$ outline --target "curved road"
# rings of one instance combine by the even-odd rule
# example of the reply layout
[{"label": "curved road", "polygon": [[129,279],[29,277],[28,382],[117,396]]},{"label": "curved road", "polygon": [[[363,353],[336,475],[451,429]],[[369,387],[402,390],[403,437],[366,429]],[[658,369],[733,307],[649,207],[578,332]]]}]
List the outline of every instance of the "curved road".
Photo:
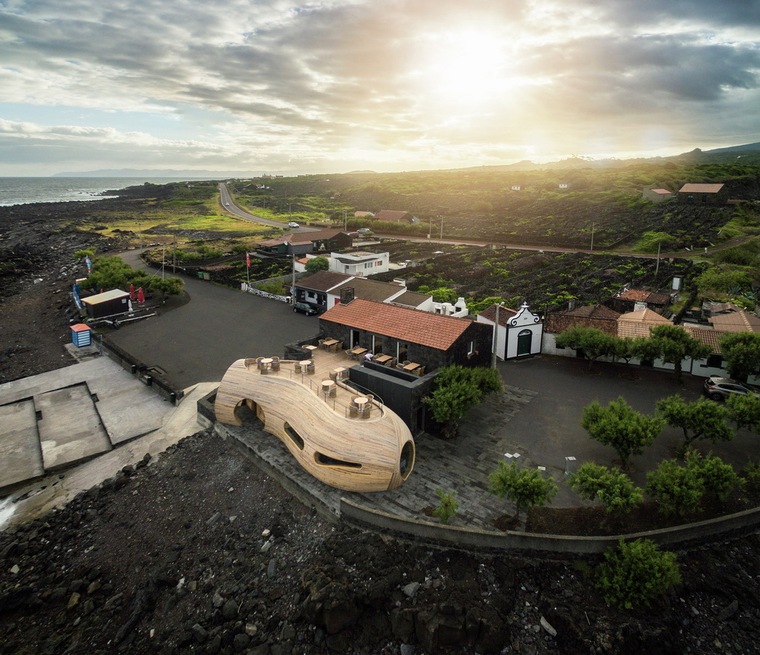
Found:
[{"label": "curved road", "polygon": [[316,231],[322,228],[301,227],[297,229],[288,228],[287,224],[258,216],[249,212],[235,203],[225,183],[219,183],[220,197],[223,209],[235,217],[246,221],[259,223],[264,225],[286,229],[297,232],[305,232]]},{"label": "curved road", "polygon": [[[495,242],[474,241],[463,239],[452,239],[417,237],[388,234],[376,234],[376,238],[385,238],[425,243],[437,243],[443,245],[464,245],[485,247],[492,246],[514,250],[521,250],[541,252],[566,253],[602,254],[649,259],[657,259],[658,255],[654,254],[614,251],[571,248],[555,246],[536,246]],[[235,203],[225,183],[219,183],[220,197],[223,209],[232,215],[240,219],[282,229],[288,229],[285,224],[258,216],[249,212]],[[299,232],[317,231],[323,228],[302,226],[290,231]],[[659,258],[683,257],[682,253],[660,253]]]}]

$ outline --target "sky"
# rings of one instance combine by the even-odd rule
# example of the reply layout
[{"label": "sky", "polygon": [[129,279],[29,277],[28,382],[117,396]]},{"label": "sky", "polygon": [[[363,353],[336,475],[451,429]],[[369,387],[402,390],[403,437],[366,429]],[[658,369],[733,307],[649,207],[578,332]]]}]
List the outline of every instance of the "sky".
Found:
[{"label": "sky", "polygon": [[189,0],[0,0],[0,176],[42,176],[62,172],[120,168],[243,171],[253,175],[439,169],[507,164],[526,159],[541,163],[573,156],[597,158],[666,155],[760,141],[760,0],[327,0],[303,4],[286,0],[227,0],[223,3]]}]

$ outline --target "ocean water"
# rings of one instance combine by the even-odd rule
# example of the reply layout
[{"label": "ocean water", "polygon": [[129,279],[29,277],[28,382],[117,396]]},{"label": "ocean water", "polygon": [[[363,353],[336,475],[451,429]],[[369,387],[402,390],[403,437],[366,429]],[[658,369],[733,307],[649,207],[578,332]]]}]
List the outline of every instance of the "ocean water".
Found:
[{"label": "ocean water", "polygon": [[179,178],[109,177],[0,177],[0,206],[5,206],[34,203],[78,201],[94,201],[115,196],[102,195],[107,191],[116,190],[149,182],[155,184],[164,184],[183,181]]}]

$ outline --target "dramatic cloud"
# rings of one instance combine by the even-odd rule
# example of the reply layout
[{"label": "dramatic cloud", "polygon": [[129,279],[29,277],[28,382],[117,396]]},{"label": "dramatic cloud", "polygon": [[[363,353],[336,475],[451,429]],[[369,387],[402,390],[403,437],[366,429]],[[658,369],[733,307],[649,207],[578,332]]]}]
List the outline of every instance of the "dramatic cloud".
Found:
[{"label": "dramatic cloud", "polygon": [[125,2],[121,0],[9,0],[0,6],[0,175],[31,174],[120,166],[249,170],[253,173],[440,168],[581,155],[659,154],[757,141],[760,129],[760,3],[756,0],[703,1],[487,0],[455,3],[448,0],[337,0],[301,5],[287,0],[231,1],[220,7],[192,0]]}]

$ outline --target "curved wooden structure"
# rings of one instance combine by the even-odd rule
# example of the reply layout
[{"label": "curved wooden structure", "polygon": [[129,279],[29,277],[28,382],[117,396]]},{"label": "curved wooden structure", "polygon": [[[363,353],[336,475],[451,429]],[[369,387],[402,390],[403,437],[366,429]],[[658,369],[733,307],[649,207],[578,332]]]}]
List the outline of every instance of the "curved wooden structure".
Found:
[{"label": "curved wooden structure", "polygon": [[409,476],[414,466],[415,446],[411,433],[400,417],[368,395],[362,396],[333,376],[316,375],[314,362],[302,367],[299,362],[270,358],[239,359],[227,369],[217,392],[215,404],[216,419],[224,424],[241,425],[241,408],[248,407],[262,421],[264,429],[278,437],[302,466],[316,478],[331,486],[350,491],[384,491],[399,487]]}]

